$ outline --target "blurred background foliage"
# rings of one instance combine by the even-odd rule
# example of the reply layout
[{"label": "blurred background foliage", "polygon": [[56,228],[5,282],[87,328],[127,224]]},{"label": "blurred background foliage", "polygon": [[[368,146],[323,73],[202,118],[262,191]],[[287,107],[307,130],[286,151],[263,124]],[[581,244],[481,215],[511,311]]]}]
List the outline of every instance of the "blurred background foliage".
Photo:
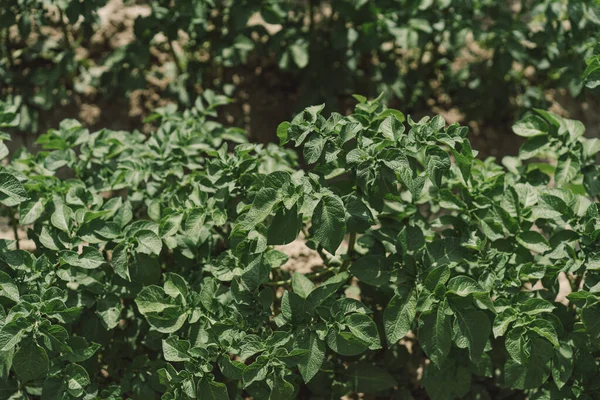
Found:
[{"label": "blurred background foliage", "polygon": [[25,145],[64,118],[74,117],[90,128],[144,129],[144,120],[154,108],[175,102],[181,109],[192,106],[198,95],[209,89],[235,98],[221,118],[229,124],[245,128],[256,142],[276,141],[276,125],[308,105],[326,102],[331,109],[351,110],[353,92],[375,97],[382,92],[387,103],[417,116],[437,112],[450,122],[469,124],[484,154],[503,155],[519,146],[510,134],[510,127],[528,108],[545,108],[593,126],[599,114],[598,98],[580,80],[600,35],[600,3],[596,0],[328,0],[214,0],[192,1],[156,0],[134,1],[110,0],[4,0],[0,12],[0,97],[18,106],[22,116],[20,128]]}]

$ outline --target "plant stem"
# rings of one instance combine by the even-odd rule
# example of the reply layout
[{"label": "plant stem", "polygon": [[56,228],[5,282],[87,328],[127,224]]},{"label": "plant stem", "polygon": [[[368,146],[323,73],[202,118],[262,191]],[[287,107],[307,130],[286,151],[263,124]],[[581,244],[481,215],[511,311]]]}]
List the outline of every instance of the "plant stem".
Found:
[{"label": "plant stem", "polygon": [[65,40],[65,42],[67,49],[71,50],[72,49],[72,45],[67,26],[64,19],[64,15],[62,10],[59,6],[58,8],[59,18],[61,27]]},{"label": "plant stem", "polygon": [[352,256],[354,252],[354,248],[356,240],[356,233],[352,232],[349,236],[348,250],[346,254],[346,258],[343,263],[340,269],[340,272],[346,271],[350,265],[350,264],[352,260]]},{"label": "plant stem", "polygon": [[21,249],[20,248],[18,233],[18,228],[16,219],[13,217],[15,216],[11,216],[11,223],[15,240],[17,249]]},{"label": "plant stem", "polygon": [[321,246],[319,245],[317,248],[317,252],[321,258],[325,266],[327,266],[329,265],[329,261],[327,258],[327,257],[323,252],[323,250]]},{"label": "plant stem", "polygon": [[302,232],[304,236],[305,239],[308,239],[310,235],[309,234],[307,230],[306,231],[306,227],[302,227]]},{"label": "plant stem", "polygon": [[[306,277],[310,279],[318,278],[330,273],[330,272],[335,271],[336,267],[334,266],[330,266],[332,267],[329,267],[314,273],[305,274]],[[281,286],[290,284],[292,280],[291,278],[288,279],[263,283],[263,285],[270,286]]]}]

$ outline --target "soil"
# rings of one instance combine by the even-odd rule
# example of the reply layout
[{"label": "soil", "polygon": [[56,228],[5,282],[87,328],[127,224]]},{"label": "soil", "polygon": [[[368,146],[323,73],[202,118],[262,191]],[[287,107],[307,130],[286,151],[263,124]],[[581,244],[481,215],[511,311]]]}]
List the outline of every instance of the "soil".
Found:
[{"label": "soil", "polygon": [[[19,240],[19,247],[20,249],[33,252],[36,248],[34,241],[29,239],[25,230],[19,227],[17,231],[17,236]],[[9,222],[8,218],[2,217],[0,220],[0,239],[9,240],[15,240],[15,235],[13,230]]]}]

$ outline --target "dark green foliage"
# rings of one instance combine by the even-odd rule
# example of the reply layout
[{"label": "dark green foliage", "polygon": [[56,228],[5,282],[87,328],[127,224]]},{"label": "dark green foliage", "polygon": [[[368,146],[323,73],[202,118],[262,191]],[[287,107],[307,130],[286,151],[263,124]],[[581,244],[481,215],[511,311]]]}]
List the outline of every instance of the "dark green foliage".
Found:
[{"label": "dark green foliage", "polygon": [[[600,14],[597,1],[563,0],[532,1],[462,0],[323,0],[244,0],[186,1],[152,0],[141,2],[146,11],[135,18],[131,41],[119,47],[98,41],[99,19],[97,13],[107,0],[4,0],[0,13],[0,78],[4,95],[23,108],[22,128],[29,132],[37,130],[37,114],[80,98],[93,102],[108,98],[117,99],[137,89],[147,88],[150,82],[165,82],[158,90],[161,97],[175,99],[179,104],[191,107],[200,87],[226,92],[234,91],[232,74],[250,80],[256,67],[273,72],[275,82],[285,82],[296,102],[287,108],[297,111],[307,105],[326,101],[333,109],[340,100],[345,106],[352,93],[361,92],[373,97],[385,91],[387,100],[401,104],[405,111],[422,113],[433,106],[445,109],[456,107],[470,120],[496,124],[514,121],[522,108],[547,108],[546,90],[563,88],[573,97],[583,97],[585,91],[580,76],[585,72],[585,84],[593,88],[597,79],[597,61],[585,64],[599,38]],[[313,158],[323,142],[314,138],[305,149]],[[249,81],[242,90],[255,90]],[[162,54],[161,61],[156,60],[157,51]]]},{"label": "dark green foliage", "polygon": [[[600,141],[583,137],[583,124],[537,109],[514,126],[515,133],[529,138],[516,158],[478,160],[467,139],[467,129],[438,117],[416,120],[361,97],[352,115],[322,115],[323,106],[310,107],[277,129],[282,142],[292,141],[311,157],[307,170],[299,170],[293,150],[247,143],[240,132],[210,121],[215,105],[227,101],[209,93],[192,109],[182,113],[160,108],[153,117],[161,123],[152,135],[101,130],[92,134],[71,119],[38,138],[42,150],[33,155],[22,149],[0,172],[1,211],[32,238],[35,249],[23,250],[24,241],[0,240],[0,398],[84,399],[215,399],[253,397],[257,399],[334,398],[357,392],[389,397],[392,392],[422,396],[420,385],[433,400],[476,397],[593,398],[600,396],[598,355],[600,338],[598,169],[595,160]],[[323,265],[304,275],[280,268],[289,257],[273,245],[292,242],[301,232],[322,257]],[[19,123],[13,109],[1,106],[0,125],[6,129]],[[563,285],[570,285],[569,305],[555,301]],[[425,367],[421,382],[410,378],[418,367]]]}]

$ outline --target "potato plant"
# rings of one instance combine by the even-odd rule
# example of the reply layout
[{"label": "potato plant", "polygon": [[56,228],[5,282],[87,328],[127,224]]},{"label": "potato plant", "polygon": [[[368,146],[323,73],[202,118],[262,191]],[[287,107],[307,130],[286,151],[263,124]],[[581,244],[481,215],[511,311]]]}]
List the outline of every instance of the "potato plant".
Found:
[{"label": "potato plant", "polygon": [[[213,122],[217,107],[229,100],[210,92],[183,114],[168,106],[150,117],[158,127],[150,136],[106,129],[91,133],[72,119],[39,137],[40,152],[19,151],[0,171],[0,201],[3,215],[19,230],[26,229],[29,240],[0,240],[0,399],[245,399],[337,398],[358,393],[388,398],[488,399],[594,399],[599,397],[600,315],[600,244],[598,139],[585,139],[583,124],[537,109],[513,126],[516,134],[527,138],[517,156],[481,160],[470,146],[467,127],[447,123],[439,116],[417,120],[359,95],[354,113],[323,115],[324,105],[309,107],[276,130],[283,146],[247,143],[242,131]],[[300,240],[319,254],[323,263],[308,274],[283,268],[289,256],[277,246]],[[9,128],[19,123],[14,108],[0,107],[0,127]],[[291,147],[302,152],[302,164]]]}]

